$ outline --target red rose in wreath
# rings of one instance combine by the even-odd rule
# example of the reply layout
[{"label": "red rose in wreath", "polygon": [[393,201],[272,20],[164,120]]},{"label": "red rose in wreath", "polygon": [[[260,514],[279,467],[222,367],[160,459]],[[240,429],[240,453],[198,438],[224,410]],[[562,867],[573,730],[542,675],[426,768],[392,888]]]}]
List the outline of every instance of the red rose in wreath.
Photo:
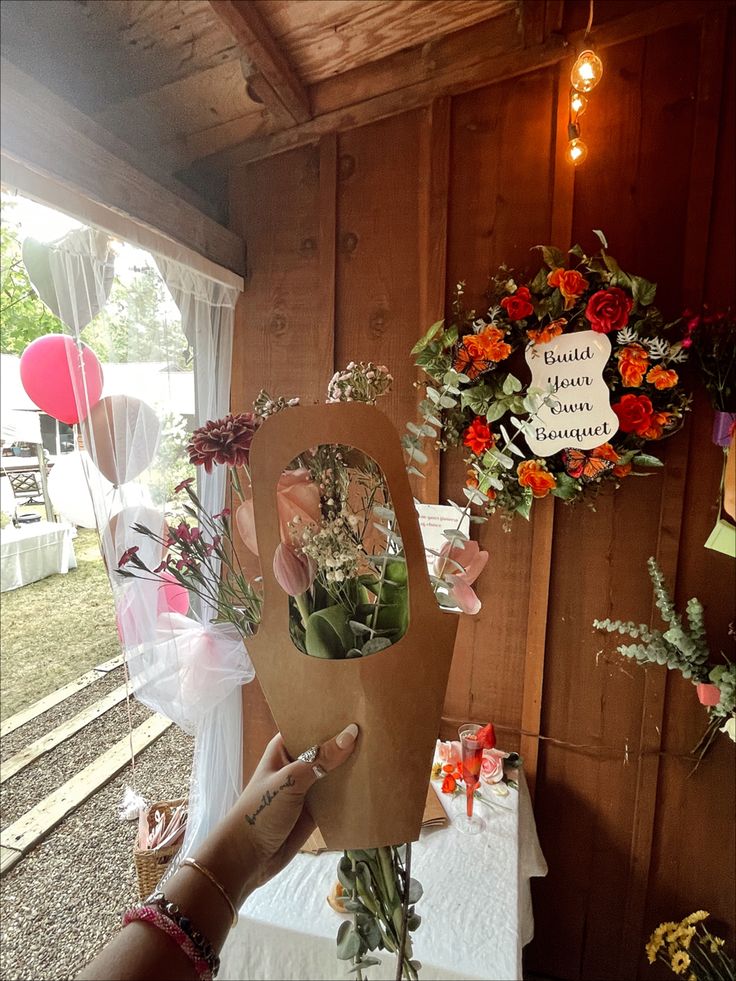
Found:
[{"label": "red rose in wreath", "polygon": [[475,455],[482,455],[485,451],[494,448],[496,440],[495,436],[491,431],[485,420],[481,416],[476,416],[472,423],[466,429],[463,434],[463,444],[471,449]]},{"label": "red rose in wreath", "polygon": [[515,293],[501,300],[500,306],[505,309],[510,320],[517,321],[529,316],[534,312],[534,308],[531,302],[531,295],[528,287],[522,286],[517,289]]},{"label": "red rose in wreath", "polygon": [[612,408],[618,418],[621,431],[627,433],[635,433],[643,437],[651,425],[654,410],[650,399],[644,395],[625,394]]},{"label": "red rose in wreath", "polygon": [[591,296],[586,307],[585,315],[594,331],[602,333],[609,333],[615,330],[620,330],[627,325],[630,312],[633,306],[633,301],[620,287],[611,287],[608,289],[599,291]]}]

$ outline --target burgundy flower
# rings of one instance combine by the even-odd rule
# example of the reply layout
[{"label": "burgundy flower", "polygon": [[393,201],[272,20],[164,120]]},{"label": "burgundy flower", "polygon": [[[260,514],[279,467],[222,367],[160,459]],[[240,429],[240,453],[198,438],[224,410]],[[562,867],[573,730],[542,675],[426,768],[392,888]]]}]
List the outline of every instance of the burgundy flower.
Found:
[{"label": "burgundy flower", "polygon": [[124,551],[124,552],[121,556],[118,563],[118,569],[125,565],[132,561],[133,558],[139,550],[139,546],[133,546]]},{"label": "burgundy flower", "polygon": [[189,477],[184,480],[177,485],[174,489],[174,493],[180,493],[184,489],[190,486],[194,481],[194,477]]},{"label": "burgundy flower", "polygon": [[229,414],[222,419],[210,421],[193,432],[188,448],[190,462],[196,465],[203,465],[208,474],[215,464],[225,465],[233,468],[248,465],[251,442],[258,427],[258,422],[252,413]]},{"label": "burgundy flower", "polygon": [[225,519],[229,517],[232,511],[228,508],[224,508],[223,510],[217,513],[212,515],[212,520]]},{"label": "burgundy flower", "polygon": [[170,557],[166,557],[153,571],[155,575],[167,569],[169,565],[170,561]]}]

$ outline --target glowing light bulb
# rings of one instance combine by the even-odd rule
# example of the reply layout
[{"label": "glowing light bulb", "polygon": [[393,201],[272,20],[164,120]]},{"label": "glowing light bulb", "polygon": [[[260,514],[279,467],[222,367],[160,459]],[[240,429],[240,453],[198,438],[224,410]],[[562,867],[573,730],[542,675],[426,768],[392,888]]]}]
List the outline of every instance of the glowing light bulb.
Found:
[{"label": "glowing light bulb", "polygon": [[580,138],[573,138],[569,143],[565,153],[566,160],[574,166],[578,166],[585,161],[588,153],[587,145]]},{"label": "glowing light bulb", "polygon": [[588,100],[582,94],[575,90],[571,93],[570,108],[574,118],[578,117],[584,113],[588,105]]},{"label": "glowing light bulb", "polygon": [[603,65],[601,59],[591,50],[585,50],[578,57],[571,71],[571,84],[578,92],[585,93],[592,91],[601,79],[603,72]]}]

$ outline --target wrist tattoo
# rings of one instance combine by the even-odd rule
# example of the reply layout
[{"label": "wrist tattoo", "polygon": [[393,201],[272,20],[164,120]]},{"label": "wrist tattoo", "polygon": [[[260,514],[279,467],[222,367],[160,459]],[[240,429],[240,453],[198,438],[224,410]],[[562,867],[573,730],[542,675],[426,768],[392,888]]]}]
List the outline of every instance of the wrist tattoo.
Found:
[{"label": "wrist tattoo", "polygon": [[246,814],[245,819],[251,825],[255,825],[257,816],[278,796],[279,792],[288,787],[294,786],[296,781],[290,774],[285,781],[274,792],[266,791],[262,797],[261,802],[257,809],[251,814]]}]

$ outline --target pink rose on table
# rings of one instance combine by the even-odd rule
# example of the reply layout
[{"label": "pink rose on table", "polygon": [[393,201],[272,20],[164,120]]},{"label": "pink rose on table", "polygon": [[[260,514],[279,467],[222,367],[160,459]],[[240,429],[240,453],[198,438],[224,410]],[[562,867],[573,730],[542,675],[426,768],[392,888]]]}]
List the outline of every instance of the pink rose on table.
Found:
[{"label": "pink rose on table", "polygon": [[481,766],[481,780],[488,784],[500,783],[504,776],[503,761],[506,754],[499,750],[493,749],[488,749],[483,751],[483,756]]},{"label": "pink rose on table", "polygon": [[450,764],[454,765],[460,762],[462,757],[461,743],[458,741],[438,741],[437,748],[437,754],[440,761],[444,764]]},{"label": "pink rose on table", "polygon": [[590,297],[584,314],[590,323],[592,330],[603,333],[609,333],[615,330],[620,330],[627,325],[630,312],[633,306],[633,301],[620,287],[610,287],[609,289],[598,291]]}]

